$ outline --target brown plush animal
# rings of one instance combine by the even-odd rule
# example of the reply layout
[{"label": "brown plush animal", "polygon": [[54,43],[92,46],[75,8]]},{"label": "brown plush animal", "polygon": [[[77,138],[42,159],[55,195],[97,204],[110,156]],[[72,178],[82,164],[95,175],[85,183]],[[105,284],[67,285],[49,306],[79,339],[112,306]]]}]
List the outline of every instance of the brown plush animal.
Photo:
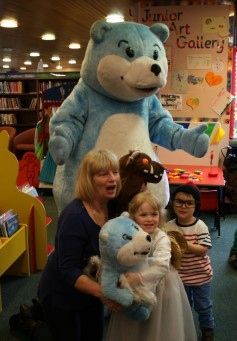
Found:
[{"label": "brown plush animal", "polygon": [[117,200],[116,204],[118,216],[124,211],[128,211],[128,204],[135,195],[141,191],[142,187],[148,183],[159,183],[163,177],[164,168],[161,164],[157,162],[152,160],[148,155],[138,150],[133,150],[128,153],[120,158],[120,174],[122,186],[122,188]]}]

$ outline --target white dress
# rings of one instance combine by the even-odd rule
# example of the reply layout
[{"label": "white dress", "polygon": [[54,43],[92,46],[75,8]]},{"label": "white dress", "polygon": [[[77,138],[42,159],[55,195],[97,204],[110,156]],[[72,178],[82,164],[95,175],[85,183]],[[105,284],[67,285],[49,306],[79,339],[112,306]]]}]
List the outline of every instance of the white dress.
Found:
[{"label": "white dress", "polygon": [[[196,331],[191,310],[186,293],[177,271],[172,265],[169,270],[166,266],[167,260],[167,244],[170,249],[170,242],[166,234],[162,231],[158,229],[158,233],[153,238],[153,245],[151,257],[151,265],[147,273],[141,273],[146,285],[147,280],[152,280],[151,274],[153,274],[153,281],[158,283],[156,288],[157,304],[153,307],[149,320],[142,322],[137,322],[127,317],[121,312],[111,314],[105,341],[197,341]],[[163,259],[160,263],[158,259]]]}]

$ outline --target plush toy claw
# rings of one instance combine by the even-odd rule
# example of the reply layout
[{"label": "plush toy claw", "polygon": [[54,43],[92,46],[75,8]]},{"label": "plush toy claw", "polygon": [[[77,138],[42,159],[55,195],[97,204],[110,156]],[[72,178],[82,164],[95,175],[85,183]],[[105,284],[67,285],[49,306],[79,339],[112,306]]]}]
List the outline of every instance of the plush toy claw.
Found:
[{"label": "plush toy claw", "polygon": [[184,129],[183,127],[179,130],[177,130],[173,137],[172,142],[173,146],[175,146],[175,149],[182,149],[193,156],[201,158],[205,155],[208,149],[209,143],[209,138],[207,134],[205,134],[205,130],[209,127],[205,124],[200,124],[202,125],[189,129]]}]

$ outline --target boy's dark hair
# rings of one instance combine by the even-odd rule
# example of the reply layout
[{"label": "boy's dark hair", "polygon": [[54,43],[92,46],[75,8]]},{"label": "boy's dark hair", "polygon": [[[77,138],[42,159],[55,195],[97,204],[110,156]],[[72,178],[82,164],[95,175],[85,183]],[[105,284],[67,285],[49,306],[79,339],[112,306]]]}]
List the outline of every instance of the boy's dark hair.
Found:
[{"label": "boy's dark hair", "polygon": [[173,193],[172,200],[174,200],[177,193],[182,192],[187,193],[192,195],[194,199],[196,204],[196,208],[194,214],[195,215],[197,215],[200,209],[200,202],[201,198],[199,189],[198,188],[198,187],[191,183],[186,183],[188,184],[181,185],[176,188]]}]

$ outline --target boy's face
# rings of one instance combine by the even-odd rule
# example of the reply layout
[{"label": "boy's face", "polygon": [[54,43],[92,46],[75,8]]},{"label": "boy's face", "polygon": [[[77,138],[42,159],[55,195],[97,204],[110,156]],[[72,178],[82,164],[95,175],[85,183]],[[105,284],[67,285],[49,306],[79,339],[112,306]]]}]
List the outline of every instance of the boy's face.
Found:
[{"label": "boy's face", "polygon": [[172,204],[174,211],[175,214],[180,222],[187,223],[189,223],[189,220],[193,218],[196,206],[195,200],[193,196],[191,194],[183,192],[178,192],[175,196],[174,200],[173,200]]}]

